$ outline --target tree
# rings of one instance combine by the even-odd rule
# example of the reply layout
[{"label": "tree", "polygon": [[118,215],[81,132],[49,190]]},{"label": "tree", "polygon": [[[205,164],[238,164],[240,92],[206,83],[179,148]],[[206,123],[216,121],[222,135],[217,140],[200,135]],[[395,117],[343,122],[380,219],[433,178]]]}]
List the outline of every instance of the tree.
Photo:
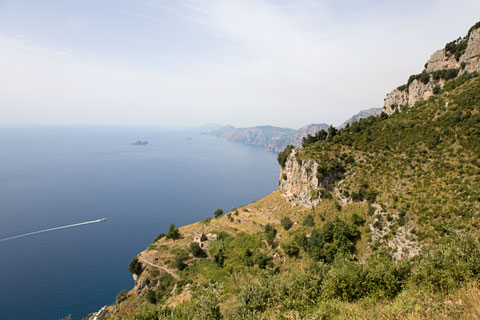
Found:
[{"label": "tree", "polygon": [[267,224],[265,227],[265,231],[267,243],[271,246],[273,247],[274,245],[274,240],[277,233],[277,230],[271,224]]},{"label": "tree", "polygon": [[176,254],[174,261],[174,266],[180,271],[186,268],[187,266],[184,261],[187,259],[187,253],[184,251],[182,251]]},{"label": "tree", "polygon": [[309,214],[304,218],[303,223],[303,225],[306,226],[311,227],[315,226],[315,223],[313,215]]},{"label": "tree", "polygon": [[337,129],[331,125],[330,126],[328,129],[328,134],[327,141],[332,141],[333,137],[336,136],[337,132]]},{"label": "tree", "polygon": [[193,255],[193,256],[198,257],[202,257],[206,254],[205,253],[199,245],[198,243],[194,242],[193,241],[190,245],[190,250]]},{"label": "tree", "polygon": [[148,290],[147,295],[146,293],[146,298],[150,303],[155,304],[156,304],[157,301],[155,292],[151,290]]},{"label": "tree", "polygon": [[169,227],[169,229],[165,237],[167,239],[171,239],[176,240],[180,238],[180,234],[178,229],[176,229],[174,224],[171,224]]},{"label": "tree", "polygon": [[291,145],[288,145],[283,151],[279,152],[278,157],[277,155],[277,160],[281,167],[284,168],[289,155],[290,155],[295,146]]},{"label": "tree", "polygon": [[136,258],[132,259],[129,265],[129,271],[132,273],[137,275],[137,276],[141,274],[142,270],[142,266],[138,259],[138,257],[134,257]]},{"label": "tree", "polygon": [[289,230],[293,225],[293,224],[292,220],[288,217],[283,217],[285,218],[282,218],[280,222],[281,222],[282,228],[283,226],[284,230]]},{"label": "tree", "polygon": [[223,215],[223,210],[219,208],[220,209],[216,209],[214,213],[214,217],[217,218],[218,218]]}]

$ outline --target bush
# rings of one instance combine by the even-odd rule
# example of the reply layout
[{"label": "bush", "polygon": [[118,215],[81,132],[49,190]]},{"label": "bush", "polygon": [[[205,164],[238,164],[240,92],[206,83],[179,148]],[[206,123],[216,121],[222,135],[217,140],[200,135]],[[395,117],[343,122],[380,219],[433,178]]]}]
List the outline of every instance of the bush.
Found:
[{"label": "bush", "polygon": [[147,295],[146,293],[146,298],[150,303],[155,304],[156,304],[157,301],[155,292],[151,290],[148,290]]},{"label": "bush", "polygon": [[281,224],[284,229],[284,230],[288,231],[293,225],[293,221],[288,217],[283,217],[285,218],[282,218],[280,222],[281,222]]},{"label": "bush", "polygon": [[143,269],[141,264],[138,259],[138,257],[134,257],[136,258],[132,259],[129,265],[129,271],[132,273],[137,275],[138,276],[142,273]]},{"label": "bush", "polygon": [[181,271],[185,269],[187,266],[185,262],[185,261],[188,257],[188,254],[184,251],[180,251],[182,252],[178,252],[176,256],[175,255],[174,264],[173,262],[174,267]]},{"label": "bush", "polygon": [[190,250],[193,256],[198,257],[204,257],[205,255],[205,254],[204,250],[200,247],[198,243],[194,242],[193,241],[190,245]]},{"label": "bush", "polygon": [[288,145],[283,151],[279,152],[278,157],[277,155],[277,160],[281,167],[284,168],[285,166],[286,160],[287,162],[288,157],[294,148],[293,145]]},{"label": "bush", "polygon": [[178,229],[176,229],[174,224],[171,224],[169,227],[169,229],[165,237],[167,239],[171,239],[176,240],[180,238],[180,234]]},{"label": "bush", "polygon": [[319,230],[313,230],[309,239],[303,235],[295,235],[295,242],[304,248],[311,258],[318,261],[324,261],[328,263],[332,263],[338,254],[343,255],[352,254],[355,250],[355,244],[360,235],[359,231],[353,226],[350,226],[343,221],[337,218],[334,222],[328,222]]},{"label": "bush", "polygon": [[365,219],[364,219],[360,216],[358,214],[354,213],[352,216],[352,221],[355,225],[359,226],[364,224],[365,223]]},{"label": "bush", "polygon": [[277,230],[271,224],[267,224],[265,227],[264,231],[265,233],[267,242],[270,246],[274,247],[274,242],[277,232]]},{"label": "bush", "polygon": [[217,218],[218,218],[224,214],[222,213],[224,213],[222,209],[218,208],[220,209],[216,209],[214,213],[214,217]]},{"label": "bush", "polygon": [[304,218],[302,225],[303,224],[305,226],[311,227],[315,226],[315,223],[313,215],[309,214]]},{"label": "bush", "polygon": [[432,288],[443,290],[450,290],[458,287],[463,283],[474,277],[477,277],[480,273],[480,246],[474,237],[470,235],[454,236],[450,241],[425,248],[423,253],[419,256],[420,261],[414,273],[414,278],[416,282]]},{"label": "bush", "polygon": [[155,242],[165,237],[167,235],[165,233],[161,233],[155,238],[154,242]]},{"label": "bush", "polygon": [[128,291],[124,289],[122,290],[117,294],[116,299],[115,298],[116,303],[120,303],[127,299],[128,297]]},{"label": "bush", "polygon": [[299,252],[299,248],[294,244],[293,243],[283,244],[283,242],[281,246],[284,251],[289,257],[298,256]]}]

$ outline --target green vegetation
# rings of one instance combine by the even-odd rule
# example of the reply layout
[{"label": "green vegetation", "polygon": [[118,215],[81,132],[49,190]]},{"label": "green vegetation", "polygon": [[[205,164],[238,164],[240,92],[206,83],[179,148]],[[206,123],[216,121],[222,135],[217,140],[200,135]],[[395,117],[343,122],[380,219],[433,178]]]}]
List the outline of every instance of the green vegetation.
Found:
[{"label": "green vegetation", "polygon": [[129,264],[129,271],[134,274],[139,275],[141,274],[143,270],[142,266],[137,257],[133,258]]},{"label": "green vegetation", "polygon": [[171,224],[167,233],[165,236],[166,239],[171,239],[176,240],[180,238],[180,233],[178,229],[176,229],[174,224]]},{"label": "green vegetation", "polygon": [[224,213],[222,209],[218,208],[220,209],[216,209],[214,213],[214,217],[217,218],[221,217],[223,214]]},{"label": "green vegetation", "polygon": [[280,222],[281,222],[281,224],[284,229],[284,230],[288,231],[293,225],[294,224],[292,220],[288,217],[283,217],[285,218],[282,218]]},{"label": "green vegetation", "polygon": [[199,245],[198,243],[194,242],[193,241],[190,245],[190,250],[193,256],[198,257],[203,257],[205,256],[205,252],[203,250]]},{"label": "green vegetation", "polygon": [[277,155],[277,160],[281,167],[284,168],[285,166],[286,161],[288,157],[294,148],[293,145],[288,145],[283,151],[279,152],[278,157]]}]

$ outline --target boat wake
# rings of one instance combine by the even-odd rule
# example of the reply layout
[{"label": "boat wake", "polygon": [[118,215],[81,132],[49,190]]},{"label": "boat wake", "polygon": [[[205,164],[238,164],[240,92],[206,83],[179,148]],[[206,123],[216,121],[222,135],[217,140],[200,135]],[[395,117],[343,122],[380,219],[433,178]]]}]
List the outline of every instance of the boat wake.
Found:
[{"label": "boat wake", "polygon": [[56,227],[28,233],[18,235],[0,239],[0,242],[17,239],[20,238],[37,234],[53,231],[58,230],[75,227],[85,225],[96,223],[100,223],[101,222],[106,221],[106,218],[101,218],[103,219],[100,219],[84,222],[68,225]]}]

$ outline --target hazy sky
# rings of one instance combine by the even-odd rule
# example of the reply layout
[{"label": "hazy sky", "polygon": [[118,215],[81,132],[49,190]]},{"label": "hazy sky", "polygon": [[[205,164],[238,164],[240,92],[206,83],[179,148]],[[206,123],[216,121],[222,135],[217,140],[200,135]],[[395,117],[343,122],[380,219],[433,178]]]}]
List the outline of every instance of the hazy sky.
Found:
[{"label": "hazy sky", "polygon": [[235,1],[159,0],[132,1],[110,0],[0,1],[0,124],[121,124],[200,125],[207,122],[213,122],[243,126],[266,124],[296,128],[311,123],[327,122],[336,125],[360,110],[372,107],[381,107],[386,93],[406,81],[409,75],[420,72],[429,56],[447,42],[466,34],[468,28],[480,19],[480,1],[406,0],[401,1],[357,0]]}]

